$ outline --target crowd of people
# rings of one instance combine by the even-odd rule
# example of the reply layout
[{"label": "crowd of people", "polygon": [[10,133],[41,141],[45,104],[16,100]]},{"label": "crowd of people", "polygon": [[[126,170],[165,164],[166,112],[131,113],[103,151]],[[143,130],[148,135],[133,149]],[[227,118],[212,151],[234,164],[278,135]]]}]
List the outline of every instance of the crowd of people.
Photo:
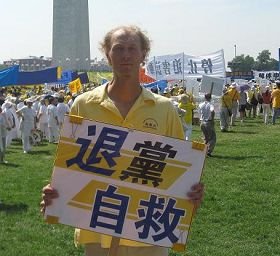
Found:
[{"label": "crowd of people", "polygon": [[8,163],[4,158],[5,156],[6,148],[11,144],[12,140],[18,139],[22,140],[23,153],[26,154],[30,152],[32,148],[32,145],[44,141],[51,143],[57,143],[59,138],[59,130],[61,129],[64,119],[65,114],[69,113],[71,105],[70,105],[76,96],[76,95],[67,94],[65,90],[59,90],[54,89],[46,91],[36,91],[36,87],[23,92],[20,88],[2,88],[0,95],[0,116],[1,140],[0,147],[1,151],[0,163]]},{"label": "crowd of people", "polygon": [[[49,90],[45,90],[41,87],[34,87],[23,91],[20,87],[3,87],[0,91],[0,109],[1,145],[0,163],[7,163],[4,159],[6,149],[11,143],[13,139],[22,139],[23,153],[27,153],[31,151],[32,145],[44,140],[50,143],[58,143],[59,131],[62,126],[65,114],[68,114],[77,94],[72,94],[67,88],[63,89],[53,87]],[[264,87],[254,84],[251,87],[247,86],[238,86],[235,82],[225,85],[222,95],[220,98],[219,119],[221,132],[228,132],[230,128],[236,125],[238,118],[242,126],[246,118],[254,118],[262,116],[264,124],[270,124],[274,125],[278,116],[280,116],[280,81],[276,81]],[[211,104],[211,94],[205,95],[205,101],[196,102],[195,97],[182,86],[176,84],[171,87],[164,90],[162,95],[170,99],[178,113],[182,124],[186,140],[191,140],[192,130],[192,126],[194,122],[194,111],[198,112],[198,116],[205,143],[209,146],[208,156],[211,156],[216,143],[216,138],[214,120],[213,114],[214,110],[213,101]],[[84,91],[81,94],[98,86],[95,83],[90,86],[84,87]],[[159,92],[152,89],[152,93],[159,94]]]},{"label": "crowd of people", "polygon": [[[31,151],[32,145],[44,141],[51,143],[58,143],[59,131],[62,126],[65,114],[69,113],[73,103],[78,94],[72,94],[67,86],[64,89],[52,87],[48,89],[38,86],[30,86],[26,88],[10,86],[12,87],[4,87],[0,89],[1,123],[2,131],[1,135],[3,143],[1,143],[1,152],[5,152],[7,147],[11,144],[12,140],[17,139],[21,139],[23,147],[23,153],[27,154]],[[191,140],[193,117],[193,112],[196,107],[193,95],[185,90],[184,86],[178,86],[179,82],[163,92],[162,96],[171,100],[180,118],[186,140]],[[101,85],[93,83],[89,85],[83,85],[83,89],[79,94],[89,91]],[[7,163],[3,159],[1,163]],[[155,94],[159,93],[152,90]]]},{"label": "crowd of people", "polygon": [[239,112],[240,123],[243,124],[246,117],[250,118],[254,118],[262,116],[264,124],[268,125],[269,124],[275,125],[277,117],[280,115],[279,111],[280,109],[280,81],[276,80],[275,83],[270,82],[269,84],[263,87],[259,86],[258,84],[254,84],[250,87],[241,86],[237,88],[238,85],[234,82],[230,85],[226,85],[223,91],[220,101],[220,127],[222,132],[227,132],[229,128],[235,125],[236,120]]},{"label": "crowd of people", "polygon": [[[238,117],[241,125],[244,125],[244,120],[247,118],[254,118],[262,116],[265,125],[271,124],[276,125],[276,120],[280,115],[280,81],[269,82],[269,84],[263,87],[255,83],[250,86],[238,86],[235,82],[225,85],[219,103],[220,107],[219,118],[221,132],[228,132],[231,127],[235,126]],[[208,147],[208,156],[212,156],[212,153],[216,144],[216,136],[215,127],[213,120],[215,113],[213,104],[211,104],[211,94],[205,94],[205,102],[199,105],[201,128],[204,135],[204,140]]]}]

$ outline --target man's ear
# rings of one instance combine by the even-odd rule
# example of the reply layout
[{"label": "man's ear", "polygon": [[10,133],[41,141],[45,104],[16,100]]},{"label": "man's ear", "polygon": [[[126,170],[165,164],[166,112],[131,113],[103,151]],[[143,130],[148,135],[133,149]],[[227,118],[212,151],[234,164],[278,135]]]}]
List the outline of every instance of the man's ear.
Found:
[{"label": "man's ear", "polygon": [[106,57],[108,61],[108,64],[111,66],[112,65],[111,60],[109,56],[110,55],[106,53]]},{"label": "man's ear", "polygon": [[142,53],[143,56],[142,59],[143,57],[142,62],[145,62],[146,56],[146,51],[143,51],[143,55]]}]

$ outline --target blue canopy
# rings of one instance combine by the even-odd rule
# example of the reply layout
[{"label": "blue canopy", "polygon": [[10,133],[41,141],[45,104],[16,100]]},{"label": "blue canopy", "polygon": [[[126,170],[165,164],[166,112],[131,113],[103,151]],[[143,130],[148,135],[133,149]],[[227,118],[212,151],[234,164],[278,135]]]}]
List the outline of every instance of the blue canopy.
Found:
[{"label": "blue canopy", "polygon": [[39,84],[55,82],[58,80],[59,71],[57,67],[48,68],[43,70],[28,72],[19,71],[19,67],[20,66],[16,65],[3,70],[0,70],[0,87],[12,85],[28,85]]},{"label": "blue canopy", "polygon": [[40,84],[54,82],[58,80],[58,72],[57,67],[51,67],[53,68],[48,68],[43,70],[28,72],[19,72],[18,77],[17,85],[25,85]]},{"label": "blue canopy", "polygon": [[18,79],[19,68],[18,64],[17,66],[13,66],[2,70],[0,70],[0,87],[2,87],[16,84]]}]

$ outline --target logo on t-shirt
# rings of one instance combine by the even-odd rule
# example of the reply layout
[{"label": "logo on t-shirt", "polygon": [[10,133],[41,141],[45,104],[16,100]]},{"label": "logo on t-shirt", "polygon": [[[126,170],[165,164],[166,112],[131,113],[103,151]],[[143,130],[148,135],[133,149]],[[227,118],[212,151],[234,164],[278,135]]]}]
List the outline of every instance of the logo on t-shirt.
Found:
[{"label": "logo on t-shirt", "polygon": [[156,120],[151,118],[148,118],[143,121],[143,126],[144,128],[148,128],[156,130],[158,129],[158,124]]}]

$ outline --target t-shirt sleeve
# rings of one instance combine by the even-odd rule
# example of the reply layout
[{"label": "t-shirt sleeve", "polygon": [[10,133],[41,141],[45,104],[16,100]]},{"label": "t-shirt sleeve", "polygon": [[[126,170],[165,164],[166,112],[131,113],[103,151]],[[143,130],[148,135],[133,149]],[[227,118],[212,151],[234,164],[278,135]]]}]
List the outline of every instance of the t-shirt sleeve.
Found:
[{"label": "t-shirt sleeve", "polygon": [[171,137],[180,139],[184,139],[184,135],[183,126],[179,116],[174,106],[170,103],[170,107],[169,107],[167,124],[168,126],[168,130],[167,128],[168,134],[165,135]]}]

